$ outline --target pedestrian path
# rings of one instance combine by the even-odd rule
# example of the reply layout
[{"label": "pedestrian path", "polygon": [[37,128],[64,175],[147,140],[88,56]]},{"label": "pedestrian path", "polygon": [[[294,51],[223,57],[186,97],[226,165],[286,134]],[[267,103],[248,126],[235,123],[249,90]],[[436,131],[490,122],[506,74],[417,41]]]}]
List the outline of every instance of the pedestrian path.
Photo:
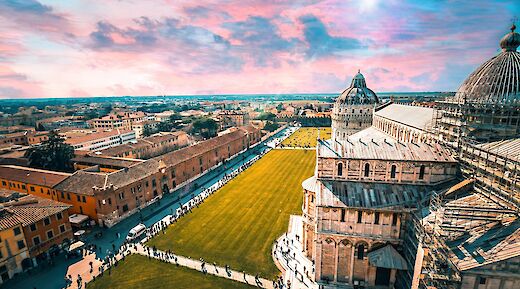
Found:
[{"label": "pedestrian path", "polygon": [[313,280],[314,270],[314,265],[311,260],[306,257],[303,248],[301,241],[303,234],[302,216],[290,215],[289,229],[288,232],[278,238],[273,247],[273,256],[276,260],[284,269],[284,280],[285,284],[290,284],[293,289],[314,289],[319,287]]},{"label": "pedestrian path", "polygon": [[[71,282],[73,282],[69,288],[80,288],[78,282],[78,276],[80,276],[80,282],[83,289],[85,282],[89,282],[94,276],[98,274],[99,269],[102,265],[102,262],[96,258],[96,253],[92,253],[87,255],[80,261],[68,267],[67,271],[66,276],[72,276]],[[92,262],[92,270],[91,267],[90,262]]]},{"label": "pedestrian path", "polygon": [[130,248],[130,252],[139,254],[173,264],[193,269],[203,273],[210,274],[220,277],[244,283],[262,288],[270,289],[274,289],[272,281],[262,278],[255,279],[257,278],[255,276],[229,269],[226,272],[226,268],[207,263],[206,262],[203,270],[202,261],[167,253],[158,249],[154,251],[151,249],[148,251],[145,246],[140,244],[135,247]]},{"label": "pedestrian path", "polygon": [[295,147],[289,146],[278,146],[277,149],[295,150],[316,150],[316,147],[307,147],[293,146]]}]

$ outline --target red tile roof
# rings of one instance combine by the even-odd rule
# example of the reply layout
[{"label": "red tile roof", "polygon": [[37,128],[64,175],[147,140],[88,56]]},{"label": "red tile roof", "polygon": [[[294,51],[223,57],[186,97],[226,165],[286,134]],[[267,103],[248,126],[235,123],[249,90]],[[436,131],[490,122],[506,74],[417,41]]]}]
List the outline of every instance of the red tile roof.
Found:
[{"label": "red tile roof", "polygon": [[67,204],[56,201],[49,199],[38,197],[32,195],[28,195],[20,198],[16,200],[4,203],[4,207],[15,214],[22,221],[22,225],[25,226],[35,223],[46,218],[67,210],[72,206]]},{"label": "red tile roof", "polygon": [[48,187],[52,187],[57,184],[71,175],[72,174],[53,171],[43,170],[25,167],[10,165],[0,165],[0,178],[12,181],[21,182],[29,184],[44,186]]},{"label": "red tile roof", "polygon": [[16,226],[22,224],[22,220],[11,211],[7,209],[3,208],[0,211],[0,230],[4,230],[15,227]]}]

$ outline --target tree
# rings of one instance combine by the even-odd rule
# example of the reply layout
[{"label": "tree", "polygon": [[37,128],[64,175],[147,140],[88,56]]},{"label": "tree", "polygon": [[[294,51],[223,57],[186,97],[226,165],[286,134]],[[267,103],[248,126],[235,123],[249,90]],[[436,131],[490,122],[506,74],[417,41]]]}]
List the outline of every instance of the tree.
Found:
[{"label": "tree", "polygon": [[170,122],[166,121],[158,123],[157,127],[158,131],[163,132],[170,132],[172,130],[173,126]]},{"label": "tree", "polygon": [[84,114],[84,119],[87,120],[93,119],[98,117],[99,115],[96,111],[92,110],[90,110]]},{"label": "tree", "polygon": [[180,120],[181,122],[182,118],[179,114],[175,113],[169,117],[169,121],[172,127],[172,128],[176,129],[180,127],[179,122]]},{"label": "tree", "polygon": [[193,122],[192,131],[192,133],[201,135],[204,138],[209,138],[213,137],[217,135],[218,127],[218,125],[216,121],[210,118],[199,118]]},{"label": "tree", "polygon": [[263,129],[268,131],[271,132],[272,132],[279,128],[279,124],[275,122],[267,121],[267,122]]},{"label": "tree", "polygon": [[143,136],[146,137],[147,137],[153,134],[153,132],[150,126],[149,125],[145,125],[143,128]]},{"label": "tree", "polygon": [[29,161],[29,165],[33,167],[52,170],[63,171],[72,171],[72,165],[71,160],[74,156],[74,151],[73,147],[65,143],[63,138],[61,138],[56,132],[50,132],[48,140],[44,141],[38,146],[33,147],[27,150],[25,154]]},{"label": "tree", "polygon": [[44,126],[40,123],[38,123],[35,128],[36,131],[45,131],[45,130]]},{"label": "tree", "polygon": [[258,117],[259,120],[263,120],[274,121],[276,117],[276,115],[270,112],[263,112],[265,113],[261,113]]},{"label": "tree", "polygon": [[111,113],[112,109],[113,109],[112,104],[107,104],[105,105],[104,105],[102,109],[103,111],[103,115],[107,115],[107,114]]},{"label": "tree", "polygon": [[176,113],[175,113],[171,115],[170,114],[169,120],[170,122],[174,122],[178,120],[181,120],[182,118],[180,114]]}]

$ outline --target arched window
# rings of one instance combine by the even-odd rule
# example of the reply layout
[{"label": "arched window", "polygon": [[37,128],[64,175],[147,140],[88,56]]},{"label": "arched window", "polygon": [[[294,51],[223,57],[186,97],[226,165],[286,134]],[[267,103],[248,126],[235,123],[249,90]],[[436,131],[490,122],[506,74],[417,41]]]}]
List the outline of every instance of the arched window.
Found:
[{"label": "arched window", "polygon": [[361,244],[357,246],[357,259],[362,260],[364,259],[364,252],[365,248],[364,244]]},{"label": "arched window", "polygon": [[370,167],[369,163],[366,163],[364,167],[364,177],[369,177],[370,171]]},{"label": "arched window", "polygon": [[396,175],[396,169],[397,169],[396,165],[392,165],[391,168],[390,177],[393,179],[395,179]]},{"label": "arched window", "polygon": [[338,176],[342,176],[343,172],[343,165],[342,163],[338,163],[337,170]]},{"label": "arched window", "polygon": [[425,166],[423,165],[420,166],[419,174],[419,178],[420,180],[424,179],[425,170]]}]

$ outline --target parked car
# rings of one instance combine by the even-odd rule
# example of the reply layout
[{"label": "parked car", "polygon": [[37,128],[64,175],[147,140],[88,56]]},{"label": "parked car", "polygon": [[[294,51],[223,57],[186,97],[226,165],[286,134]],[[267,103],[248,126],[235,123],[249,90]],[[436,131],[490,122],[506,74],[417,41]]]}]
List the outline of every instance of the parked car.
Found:
[{"label": "parked car", "polygon": [[139,224],[130,230],[126,238],[127,241],[133,241],[139,237],[146,232],[146,227],[143,223]]}]

